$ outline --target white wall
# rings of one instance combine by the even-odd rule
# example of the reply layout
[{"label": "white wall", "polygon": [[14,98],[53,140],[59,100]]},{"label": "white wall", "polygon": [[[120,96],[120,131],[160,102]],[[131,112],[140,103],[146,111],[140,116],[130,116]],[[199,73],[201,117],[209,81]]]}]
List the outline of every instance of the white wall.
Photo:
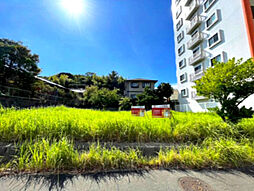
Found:
[{"label": "white wall", "polygon": [[[199,9],[199,13],[203,21],[201,26],[199,27],[201,32],[205,35],[206,39],[203,41],[202,45],[207,57],[203,62],[203,67],[210,67],[210,59],[224,52],[225,52],[225,58],[228,59],[234,57],[238,59],[241,58],[247,59],[251,57],[247,36],[241,2],[241,0],[234,0],[230,1],[226,0],[217,0],[213,6],[206,13],[202,5]],[[190,74],[194,73],[194,67],[189,65],[188,58],[192,56],[192,50],[187,50],[187,42],[191,39],[189,35],[186,34],[186,28],[190,21],[185,20],[185,15],[188,11],[187,12],[187,7],[184,6],[185,0],[181,0],[177,8],[175,5],[175,0],[172,0],[172,12],[174,24],[174,28],[175,34],[174,33],[175,43],[176,61],[177,69],[176,73],[178,81],[179,99],[180,104],[188,104],[191,110],[195,112],[200,111],[204,111],[201,107],[199,103],[195,100],[191,98],[191,92],[195,90],[191,88],[195,84],[190,81]],[[207,39],[215,34],[219,30],[223,30],[223,39],[221,43],[212,49],[209,49]],[[205,20],[211,16],[218,9],[220,14],[220,21],[216,24],[209,30],[207,30],[205,24]],[[178,32],[176,29],[176,22],[181,18],[183,18],[183,24],[182,28]],[[189,96],[188,98],[182,98],[180,94],[182,89],[188,88]],[[179,57],[177,52],[179,47],[183,44],[185,44],[185,53]],[[184,31],[184,39],[178,45],[177,40],[177,35],[182,31]],[[184,58],[186,58],[186,67],[182,69],[179,69],[178,63]],[[187,73],[187,82],[183,83],[180,82],[179,78],[182,73]],[[179,6],[182,6],[182,12],[178,19],[176,19],[176,11]],[[200,0],[203,6],[204,0]],[[250,101],[246,103],[248,104],[254,102]]]}]

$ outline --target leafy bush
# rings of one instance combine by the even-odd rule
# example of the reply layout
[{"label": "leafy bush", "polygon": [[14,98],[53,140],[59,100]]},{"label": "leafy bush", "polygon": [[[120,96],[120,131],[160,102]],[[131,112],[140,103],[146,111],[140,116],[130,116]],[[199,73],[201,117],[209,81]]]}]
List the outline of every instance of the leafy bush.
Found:
[{"label": "leafy bush", "polygon": [[92,86],[88,88],[87,88],[85,92],[84,93],[84,100],[87,106],[90,107],[99,109],[118,108],[120,97],[118,94],[118,90],[117,89],[111,90],[104,88],[100,89],[96,86]]},{"label": "leafy bush", "polygon": [[124,97],[123,99],[122,97],[119,103],[119,110],[126,111],[131,109],[132,103],[131,99],[127,97]]},{"label": "leafy bush", "polygon": [[158,96],[155,91],[150,89],[151,88],[146,87],[143,93],[142,94],[138,94],[137,97],[136,103],[139,105],[145,106],[147,110],[151,109],[152,105],[156,105],[156,104],[160,103],[159,97]]},{"label": "leafy bush", "polygon": [[197,94],[210,98],[214,99],[220,103],[221,107],[217,111],[218,115],[220,115],[224,121],[228,121],[236,123],[243,118],[251,118],[254,113],[253,108],[247,109],[244,106],[240,108],[240,104],[251,95],[254,93],[254,62],[253,58],[249,59],[243,63],[241,59],[237,60],[234,58],[225,63],[215,63],[214,67],[210,68],[206,71],[204,76],[199,80],[195,81],[196,85],[193,87],[197,89]]}]

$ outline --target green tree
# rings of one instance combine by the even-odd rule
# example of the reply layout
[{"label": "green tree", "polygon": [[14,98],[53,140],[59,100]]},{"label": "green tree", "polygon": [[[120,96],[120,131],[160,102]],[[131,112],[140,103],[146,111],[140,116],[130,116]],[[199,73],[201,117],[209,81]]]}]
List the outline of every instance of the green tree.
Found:
[{"label": "green tree", "polygon": [[96,74],[91,72],[87,72],[85,75],[85,79],[82,81],[84,82],[86,86],[92,86],[93,84],[93,78]]},{"label": "green tree", "polygon": [[118,109],[120,96],[118,94],[117,90],[111,90],[104,88],[99,89],[97,86],[91,86],[85,89],[87,90],[84,93],[84,100],[87,107],[91,107],[100,109],[117,108]]},{"label": "green tree", "polygon": [[159,103],[159,98],[154,90],[152,90],[148,87],[147,86],[142,94],[138,94],[137,97],[136,103],[139,105],[145,105],[147,109],[151,109],[152,105],[155,105]]},{"label": "green tree", "polygon": [[196,86],[194,86],[197,90],[198,95],[201,95],[210,98],[214,99],[221,104],[221,109],[217,108],[217,113],[221,116],[224,121],[228,120],[232,122],[236,122],[240,119],[246,117],[252,117],[253,113],[252,109],[247,109],[244,107],[239,108],[239,105],[247,98],[254,93],[254,63],[253,59],[249,59],[242,63],[242,59],[238,60],[234,58],[225,63],[216,63],[214,67],[207,70],[204,75],[201,79],[196,81]]},{"label": "green tree", "polygon": [[156,92],[157,96],[159,97],[160,103],[165,103],[164,101],[165,99],[166,103],[170,103],[170,98],[173,93],[174,90],[173,89],[169,83],[161,83],[157,88],[155,92]]},{"label": "green tree", "polygon": [[118,84],[118,79],[119,77],[117,72],[116,71],[112,71],[107,77],[106,75],[106,87],[111,90],[114,90],[112,89],[117,88]]},{"label": "green tree", "polygon": [[53,96],[54,92],[54,88],[47,84],[41,81],[37,80],[32,86],[32,90],[34,93],[45,94],[52,94]]},{"label": "green tree", "polygon": [[130,110],[131,108],[132,103],[131,99],[127,97],[124,97],[120,99],[119,106],[119,110]]},{"label": "green tree", "polygon": [[60,84],[65,87],[69,87],[68,86],[71,81],[71,79],[69,79],[69,77],[67,75],[63,74],[61,76],[60,74],[59,80]]},{"label": "green tree", "polygon": [[125,81],[123,77],[119,75],[116,71],[112,71],[107,77],[106,75],[104,82],[105,82],[104,87],[110,89],[110,90],[117,89],[118,89],[120,94],[123,95],[124,91],[124,83]]},{"label": "green tree", "polygon": [[0,39],[0,83],[4,85],[8,84],[8,85],[12,84],[17,87],[21,88],[30,89],[35,80],[34,76],[39,74],[41,70],[40,69],[37,64],[38,64],[39,60],[39,56],[35,54],[32,54],[31,51],[20,42],[16,42],[8,39]]},{"label": "green tree", "polygon": [[94,86],[90,86],[88,87],[87,87],[85,92],[83,94],[84,103],[85,107],[89,108],[93,107],[94,102],[92,100],[92,95],[93,97],[95,93],[96,95],[98,91],[98,87]]},{"label": "green tree", "polygon": [[94,73],[92,81],[93,85],[98,87],[100,89],[106,86],[104,85],[105,83],[105,77],[103,76],[98,76],[95,74]]}]

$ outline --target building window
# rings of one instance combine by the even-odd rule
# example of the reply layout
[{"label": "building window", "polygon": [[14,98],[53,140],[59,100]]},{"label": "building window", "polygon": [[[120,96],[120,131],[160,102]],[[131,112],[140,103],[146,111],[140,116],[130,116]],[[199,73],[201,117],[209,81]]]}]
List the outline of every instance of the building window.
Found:
[{"label": "building window", "polygon": [[179,31],[183,24],[183,19],[181,18],[178,22],[176,26],[177,31]]},{"label": "building window", "polygon": [[196,75],[202,72],[202,64],[199,65],[194,68],[194,71],[195,75]]},{"label": "building window", "polygon": [[178,5],[181,0],[175,0],[175,4]]},{"label": "building window", "polygon": [[183,40],[184,36],[184,31],[182,31],[177,37],[177,42],[179,43]]},{"label": "building window", "polygon": [[212,36],[212,37],[208,39],[209,48],[212,48],[218,44],[222,41],[222,37],[221,39],[222,34],[220,30],[219,32],[218,32]]},{"label": "building window", "polygon": [[201,47],[199,46],[194,49],[193,50],[193,57],[196,57],[199,53],[200,55]]},{"label": "building window", "polygon": [[218,12],[218,10],[215,12],[207,19],[206,24],[207,29],[209,29],[219,21]]},{"label": "building window", "polygon": [[186,59],[184,59],[180,61],[179,64],[179,68],[181,69],[185,67],[186,65]]},{"label": "building window", "polygon": [[211,64],[212,68],[217,62],[222,62],[222,55],[220,54],[215,57],[211,59]]},{"label": "building window", "polygon": [[217,33],[210,38],[209,39],[209,47],[210,47],[214,44],[219,41],[219,34]]},{"label": "building window", "polygon": [[181,56],[185,51],[185,45],[183,44],[178,50],[178,56]]},{"label": "building window", "polygon": [[187,89],[182,89],[181,92],[181,96],[184,97],[188,97],[188,89],[186,88]]},{"label": "building window", "polygon": [[183,73],[185,74],[180,75],[180,82],[182,83],[187,81],[187,73]]},{"label": "building window", "polygon": [[131,88],[139,88],[139,83],[135,82],[132,82],[131,84]]},{"label": "building window", "polygon": [[216,1],[217,0],[206,0],[204,4],[204,9],[206,13],[212,6]]},{"label": "building window", "polygon": [[181,15],[182,11],[182,6],[181,6],[177,9],[176,14],[176,18],[177,18]]},{"label": "building window", "polygon": [[196,37],[199,32],[199,29],[195,30],[193,33],[192,31],[191,38],[194,39]]},{"label": "building window", "polygon": [[148,87],[150,88],[151,87],[151,83],[149,82],[143,82],[142,85],[143,88]]}]

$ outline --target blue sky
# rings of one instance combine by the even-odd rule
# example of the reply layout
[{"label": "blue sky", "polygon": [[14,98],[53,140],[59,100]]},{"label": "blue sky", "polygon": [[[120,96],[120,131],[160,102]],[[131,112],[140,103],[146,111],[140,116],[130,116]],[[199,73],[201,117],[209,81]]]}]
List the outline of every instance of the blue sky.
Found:
[{"label": "blue sky", "polygon": [[87,72],[94,72],[100,75],[106,75],[114,70],[126,78],[145,78],[156,79],[160,82],[168,82],[172,84],[176,83],[176,73],[173,30],[173,26],[171,14],[171,0],[83,0],[85,5],[84,11],[80,16],[75,18],[66,13],[66,12],[57,0],[0,0],[0,38],[7,38],[18,41],[21,41],[40,57],[39,67],[43,69],[41,75],[49,76],[61,72],[69,72],[75,74],[84,74]]}]

